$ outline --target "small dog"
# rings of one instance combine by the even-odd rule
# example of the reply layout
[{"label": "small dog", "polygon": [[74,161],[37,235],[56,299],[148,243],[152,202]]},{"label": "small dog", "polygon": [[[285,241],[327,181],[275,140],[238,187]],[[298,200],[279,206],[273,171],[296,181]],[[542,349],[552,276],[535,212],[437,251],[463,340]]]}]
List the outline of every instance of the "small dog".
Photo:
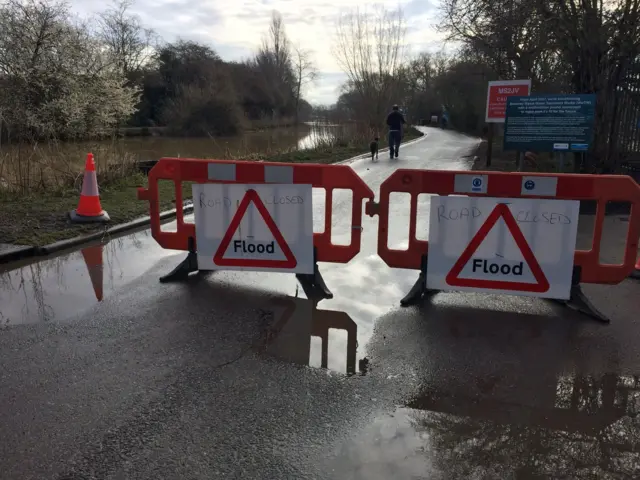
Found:
[{"label": "small dog", "polygon": [[373,141],[371,141],[370,145],[370,149],[372,161],[375,159],[378,159],[379,142],[379,138],[376,136]]}]

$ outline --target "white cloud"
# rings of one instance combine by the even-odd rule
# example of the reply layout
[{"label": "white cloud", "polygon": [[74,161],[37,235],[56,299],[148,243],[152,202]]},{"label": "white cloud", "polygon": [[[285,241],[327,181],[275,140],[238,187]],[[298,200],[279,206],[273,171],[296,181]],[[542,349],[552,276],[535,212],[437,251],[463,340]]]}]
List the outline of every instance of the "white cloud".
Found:
[{"label": "white cloud", "polygon": [[[282,15],[287,33],[291,41],[305,49],[312,51],[321,75],[316,84],[310,87],[306,95],[310,101],[320,103],[332,103],[337,99],[340,84],[345,80],[331,50],[335,28],[335,20],[340,13],[353,7],[370,8],[376,5],[362,0],[239,0],[235,1],[209,0],[137,0],[131,10],[140,17],[144,24],[152,28],[168,42],[182,38],[211,44],[225,60],[238,60],[249,57],[260,43],[268,28],[272,10],[278,10]],[[398,5],[403,9],[408,29],[406,38],[408,50],[411,54],[423,50],[435,51],[440,48],[441,36],[435,29],[436,11],[434,0],[399,0]],[[71,0],[72,9],[82,16],[88,16],[105,9],[105,2],[96,0]],[[395,5],[383,4],[388,9]]]}]

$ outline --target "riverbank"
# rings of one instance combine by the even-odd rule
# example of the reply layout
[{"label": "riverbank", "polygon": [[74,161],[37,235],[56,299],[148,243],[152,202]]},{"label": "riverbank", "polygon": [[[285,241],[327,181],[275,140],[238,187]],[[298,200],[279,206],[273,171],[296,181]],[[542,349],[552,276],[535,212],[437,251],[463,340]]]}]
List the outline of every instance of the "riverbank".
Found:
[{"label": "riverbank", "polygon": [[[121,176],[100,175],[100,196],[102,207],[110,214],[111,222],[107,225],[87,225],[71,224],[67,213],[76,208],[79,197],[79,185],[75,188],[38,191],[30,194],[0,192],[0,244],[26,245],[39,247],[58,241],[102,231],[112,226],[129,222],[148,214],[148,203],[137,200],[137,187],[147,185],[147,178],[138,171],[131,171]],[[339,162],[367,152],[368,148],[368,140],[364,139],[339,140],[332,142],[324,142],[318,147],[305,150],[278,152],[268,155],[255,154],[236,159],[293,163],[316,163],[329,164]],[[164,211],[175,207],[174,188],[171,182],[159,182],[161,207]],[[422,133],[412,128],[407,133],[403,140],[407,141],[421,137]]]}]

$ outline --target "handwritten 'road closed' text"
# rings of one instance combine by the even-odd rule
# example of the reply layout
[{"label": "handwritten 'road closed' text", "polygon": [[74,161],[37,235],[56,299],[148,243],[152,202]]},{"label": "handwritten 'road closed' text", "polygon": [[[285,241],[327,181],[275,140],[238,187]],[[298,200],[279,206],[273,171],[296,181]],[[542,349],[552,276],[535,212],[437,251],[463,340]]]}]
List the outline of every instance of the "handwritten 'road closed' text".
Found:
[{"label": "handwritten 'road closed' text", "polygon": [[[551,211],[541,211],[521,210],[519,211],[514,211],[514,217],[517,223],[546,223],[552,225],[558,224],[565,225],[571,224],[571,218],[563,213]],[[483,212],[476,207],[448,208],[443,205],[439,205],[437,211],[437,218],[438,222],[449,221],[466,221],[470,219],[478,218],[483,216]]]},{"label": "handwritten 'road closed' text", "polygon": [[568,299],[570,293],[577,228],[579,201],[511,198],[506,199],[492,198],[454,197],[434,196],[431,201],[428,260],[427,265],[427,288],[438,290],[454,290],[502,293],[549,298]]}]

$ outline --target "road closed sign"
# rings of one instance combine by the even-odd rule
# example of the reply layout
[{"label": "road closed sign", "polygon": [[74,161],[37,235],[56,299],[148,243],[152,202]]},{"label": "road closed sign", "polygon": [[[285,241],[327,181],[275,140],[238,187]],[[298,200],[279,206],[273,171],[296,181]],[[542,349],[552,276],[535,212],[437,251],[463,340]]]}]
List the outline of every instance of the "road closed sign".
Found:
[{"label": "road closed sign", "polygon": [[511,199],[434,196],[431,200],[427,279],[427,288],[438,290],[454,290],[509,294],[569,300],[579,212],[579,201],[528,199]]},{"label": "road closed sign", "polygon": [[312,185],[284,184],[253,185],[241,184],[196,184],[192,186],[195,218],[198,266],[200,270],[240,270],[285,272],[309,274],[314,272],[313,249]]},{"label": "road closed sign", "polygon": [[531,87],[531,80],[507,80],[503,81],[494,81],[488,82],[487,100],[486,107],[486,117],[485,119],[487,123],[504,123],[506,115],[507,98],[511,96],[526,96],[530,95]]}]

